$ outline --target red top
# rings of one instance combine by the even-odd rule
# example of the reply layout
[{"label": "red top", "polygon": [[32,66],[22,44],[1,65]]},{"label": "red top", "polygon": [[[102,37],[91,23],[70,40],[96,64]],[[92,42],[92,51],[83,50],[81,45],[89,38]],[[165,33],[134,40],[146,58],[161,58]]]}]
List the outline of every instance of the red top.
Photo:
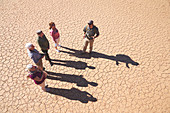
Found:
[{"label": "red top", "polygon": [[54,42],[56,40],[54,39],[58,39],[60,36],[60,35],[58,31],[58,29],[53,30],[52,28],[50,31],[50,35],[52,36]]},{"label": "red top", "polygon": [[[29,77],[34,80],[35,83],[35,84],[39,84],[38,85],[44,82],[45,78],[44,73],[42,72],[38,72],[37,70],[37,72],[30,74]],[[42,75],[43,77],[42,81],[37,81],[33,79],[37,76],[38,76],[40,79]]]}]

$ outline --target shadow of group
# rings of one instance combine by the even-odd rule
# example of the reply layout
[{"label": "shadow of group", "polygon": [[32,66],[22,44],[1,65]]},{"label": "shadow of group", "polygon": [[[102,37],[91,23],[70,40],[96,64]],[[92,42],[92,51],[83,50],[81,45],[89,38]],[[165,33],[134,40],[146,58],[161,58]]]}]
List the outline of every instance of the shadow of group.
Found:
[{"label": "shadow of group", "polygon": [[[132,60],[129,56],[122,54],[117,54],[116,56],[112,56],[101,53],[95,52],[90,53],[92,54],[82,54],[82,51],[73,49],[67,47],[61,46],[66,51],[59,51],[61,52],[69,54],[70,56],[74,56],[75,57],[89,59],[93,57],[94,58],[102,58],[114,61],[116,62],[116,65],[119,65],[119,62],[121,62],[125,63],[127,68],[131,68],[129,66],[129,64],[131,64],[136,66],[140,64],[139,63]],[[65,97],[66,98],[72,100],[78,100],[83,103],[88,103],[88,101],[96,102],[98,100],[95,98],[89,93],[85,91],[80,91],[79,89],[75,88],[67,89],[55,88],[49,87],[50,89],[49,93]],[[76,83],[78,87],[88,87],[88,85],[95,86],[99,85],[97,83],[88,81],[84,78],[83,79],[83,75],[65,74],[46,71],[48,74],[47,79],[63,81],[64,82]],[[87,68],[91,69],[95,69],[95,67],[91,66],[90,66],[85,62],[79,61],[61,60],[52,59],[53,64],[55,65],[59,65],[73,68],[78,69],[83,69]]]}]

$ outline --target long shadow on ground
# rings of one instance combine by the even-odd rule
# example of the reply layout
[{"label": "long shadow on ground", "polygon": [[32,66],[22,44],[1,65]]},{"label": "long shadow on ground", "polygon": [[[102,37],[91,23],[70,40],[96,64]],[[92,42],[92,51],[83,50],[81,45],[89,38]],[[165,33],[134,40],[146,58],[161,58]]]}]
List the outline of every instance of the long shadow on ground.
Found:
[{"label": "long shadow on ground", "polygon": [[[73,68],[82,70],[86,68],[86,67],[90,69],[94,69],[96,68],[92,66],[88,66],[86,62],[78,61],[62,60],[52,59],[51,58],[51,62],[52,60],[54,65],[59,65]],[[54,61],[55,61],[55,62],[54,63]]]},{"label": "long shadow on ground", "polygon": [[[91,82],[87,81],[84,77],[83,79],[83,75],[77,76],[79,75],[67,74],[57,73],[46,71],[49,75],[48,74],[47,78],[53,80],[58,80],[66,82],[74,83],[78,84],[76,85],[82,87],[87,87],[88,85],[89,84],[93,86],[97,86],[98,84],[94,82]],[[53,75],[55,76],[50,76]]]},{"label": "long shadow on ground", "polygon": [[92,54],[89,54],[85,53],[87,54],[82,54],[82,51],[81,50],[77,50],[62,46],[61,47],[70,51],[62,51],[61,49],[61,52],[70,54],[70,56],[74,56],[79,58],[83,58],[90,59],[91,57],[96,58],[102,58],[111,60],[116,61],[116,65],[119,65],[119,62],[123,62],[126,63],[126,67],[130,68],[128,64],[131,64],[136,66],[140,64],[139,63],[132,60],[129,56],[122,54],[118,54],[115,56],[107,55],[102,53],[94,52],[90,53]]},{"label": "long shadow on ground", "polygon": [[79,89],[73,88],[69,89],[65,89],[57,88],[47,87],[50,88],[50,91],[48,91],[49,93],[65,97],[66,98],[72,100],[78,100],[83,103],[88,103],[88,101],[96,102],[98,100],[95,98],[89,93],[85,91],[80,91]]}]

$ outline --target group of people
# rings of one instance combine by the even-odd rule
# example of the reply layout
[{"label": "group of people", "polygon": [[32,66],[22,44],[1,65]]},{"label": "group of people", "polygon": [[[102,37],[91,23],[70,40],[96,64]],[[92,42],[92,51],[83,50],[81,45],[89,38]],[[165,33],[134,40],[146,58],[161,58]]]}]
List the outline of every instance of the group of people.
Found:
[{"label": "group of people", "polygon": [[[28,69],[29,73],[27,76],[27,78],[32,78],[30,79],[34,80],[35,84],[39,85],[43,91],[49,91],[48,85],[45,84],[45,80],[47,76],[47,74],[44,70],[46,69],[43,66],[42,59],[45,55],[45,59],[49,61],[51,66],[53,66],[53,62],[52,64],[51,59],[49,56],[48,51],[50,49],[49,42],[44,33],[40,30],[38,30],[37,33],[38,37],[37,40],[39,47],[40,45],[41,51],[45,54],[38,53],[40,52],[36,50],[34,45],[31,43],[26,43],[25,47],[27,48],[27,52],[29,57],[31,58],[36,65],[37,66],[31,65],[33,64],[28,64],[27,67],[27,71]],[[86,53],[86,51],[88,44],[90,45],[89,52],[89,54],[91,54],[93,47],[94,39],[98,37],[99,36],[99,32],[98,28],[94,25],[92,20],[91,20],[87,23],[89,24],[85,26],[83,30],[84,32],[84,37],[83,35],[84,42],[82,54]],[[57,52],[60,52],[58,48],[62,46],[59,43],[60,39],[60,35],[58,30],[56,27],[54,22],[50,22],[49,24],[50,34],[52,36],[53,40],[55,43],[55,48]]]}]

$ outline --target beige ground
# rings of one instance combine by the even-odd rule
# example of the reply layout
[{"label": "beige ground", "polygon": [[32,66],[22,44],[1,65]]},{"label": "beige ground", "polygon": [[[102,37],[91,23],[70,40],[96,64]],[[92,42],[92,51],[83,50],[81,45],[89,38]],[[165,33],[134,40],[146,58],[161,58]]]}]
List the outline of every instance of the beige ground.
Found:
[{"label": "beige ground", "polygon": [[[0,0],[0,9],[1,15],[0,26],[0,75],[0,113],[60,113],[170,113],[170,33],[170,4],[169,0]],[[34,43],[37,49],[40,50],[36,40],[36,30],[42,29],[50,41],[51,48],[49,52],[51,58],[61,61],[54,61],[59,64],[55,64],[52,68],[47,61],[43,60],[46,70],[53,72],[48,76],[62,80],[55,80],[47,79],[49,86],[57,89],[53,89],[54,94],[43,92],[30,80],[27,80],[25,76],[27,73],[25,70],[26,65],[32,62],[26,52],[25,43],[30,42]],[[49,34],[48,23],[54,21],[61,35],[61,45],[76,50],[82,49],[82,38],[83,34],[82,29],[90,19],[94,19],[94,24],[100,29],[100,37],[95,40],[94,49],[95,53],[93,53],[91,59],[83,58],[79,58],[75,56],[70,56],[69,52],[75,52],[67,49],[61,48],[59,49],[67,52],[57,53],[54,48],[54,44]],[[123,54],[128,56],[134,61],[139,63],[138,67],[130,64],[128,69],[123,61],[117,66],[114,59],[117,54]],[[89,84],[89,86],[87,81],[98,83],[96,87]],[[85,64],[95,67],[95,69],[89,69]],[[86,91],[94,97],[87,98]],[[88,101],[96,98],[97,102]],[[68,63],[64,67],[58,63],[63,64]],[[81,87],[76,85],[85,85],[87,87]],[[75,67],[84,68],[82,69],[76,69]],[[83,74],[83,78],[79,77]]]}]

